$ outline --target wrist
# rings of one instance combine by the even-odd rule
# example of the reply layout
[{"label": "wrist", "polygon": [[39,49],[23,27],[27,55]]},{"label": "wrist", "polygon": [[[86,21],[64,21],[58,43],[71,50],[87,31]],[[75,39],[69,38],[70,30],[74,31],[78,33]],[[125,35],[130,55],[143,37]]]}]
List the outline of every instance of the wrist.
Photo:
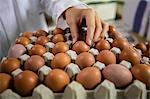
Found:
[{"label": "wrist", "polygon": [[62,14],[63,19],[66,20],[66,14],[68,11],[69,10],[75,7],[69,7],[69,8],[65,10]]}]

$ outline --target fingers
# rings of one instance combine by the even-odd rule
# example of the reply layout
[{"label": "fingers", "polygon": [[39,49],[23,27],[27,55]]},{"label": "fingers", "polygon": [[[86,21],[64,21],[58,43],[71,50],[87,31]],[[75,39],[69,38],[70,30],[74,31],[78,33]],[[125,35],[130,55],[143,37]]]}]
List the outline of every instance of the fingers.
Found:
[{"label": "fingers", "polygon": [[79,33],[78,35],[78,29],[77,22],[75,20],[71,20],[67,22],[69,23],[68,24],[70,28],[71,32],[71,33],[73,44],[77,41]]},{"label": "fingers", "polygon": [[96,23],[96,27],[94,35],[93,41],[96,42],[100,39],[100,35],[102,31],[102,27],[100,19],[96,14],[96,18],[95,16],[96,20],[95,18]]},{"label": "fingers", "polygon": [[96,28],[95,23],[95,11],[91,10],[93,9],[90,9],[86,10],[85,16],[86,22],[87,30],[86,43],[89,45],[93,44],[92,43],[95,30],[95,26]]},{"label": "fingers", "polygon": [[109,24],[103,21],[101,21],[102,25],[102,29],[103,27],[101,34],[100,33],[100,38],[104,38],[105,33],[109,30]]},{"label": "fingers", "polygon": [[83,21],[81,21],[84,17],[86,21],[87,30],[86,41],[86,43],[89,45],[91,45],[93,41],[96,42],[101,38],[104,38],[104,34],[108,31],[109,27],[108,24],[103,21],[99,18],[94,10],[90,9],[81,9],[72,8],[68,9],[65,13],[66,18],[66,22],[67,22],[70,28],[73,42],[74,44],[78,39],[78,35],[79,37],[78,31],[79,33],[78,29],[78,25]]},{"label": "fingers", "polygon": [[86,43],[89,45],[93,44],[92,43],[92,41],[97,42],[100,38],[104,38],[104,34],[108,31],[109,27],[108,23],[105,22],[100,19],[96,13],[96,12],[91,9],[88,9],[85,15],[86,20],[87,30]]},{"label": "fingers", "polygon": [[78,35],[78,25],[77,25],[80,18],[80,16],[79,16],[81,12],[81,9],[77,9],[73,7],[70,8],[65,11],[65,13],[66,21],[69,26],[71,31],[72,41],[73,44],[77,41],[79,33]]}]

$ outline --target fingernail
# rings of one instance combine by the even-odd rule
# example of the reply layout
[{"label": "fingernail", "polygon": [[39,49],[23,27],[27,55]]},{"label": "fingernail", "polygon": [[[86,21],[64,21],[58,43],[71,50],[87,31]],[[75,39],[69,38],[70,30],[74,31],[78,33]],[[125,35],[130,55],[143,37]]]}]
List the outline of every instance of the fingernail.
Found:
[{"label": "fingernail", "polygon": [[96,42],[97,42],[101,39],[99,38],[98,38],[93,41]]},{"label": "fingernail", "polygon": [[89,45],[93,44],[92,43],[91,39],[90,41],[89,39]]},{"label": "fingernail", "polygon": [[73,45],[75,43],[75,39],[73,39]]},{"label": "fingernail", "polygon": [[96,38],[94,38],[94,42],[96,42],[100,39],[98,37]]}]

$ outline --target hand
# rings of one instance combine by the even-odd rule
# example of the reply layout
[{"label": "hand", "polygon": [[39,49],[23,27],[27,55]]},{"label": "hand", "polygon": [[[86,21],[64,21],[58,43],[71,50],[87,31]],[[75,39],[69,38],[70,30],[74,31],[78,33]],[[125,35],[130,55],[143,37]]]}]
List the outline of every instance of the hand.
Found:
[{"label": "hand", "polygon": [[87,30],[86,42],[89,46],[90,44],[91,46],[92,42],[97,42],[100,38],[104,38],[104,33],[106,33],[108,31],[109,25],[99,18],[97,14],[94,10],[90,8],[84,9],[79,9],[72,7],[68,9],[67,9],[64,14],[66,19],[66,21],[70,28],[72,37],[73,39],[73,43],[75,43],[78,39],[79,34],[78,33],[78,25],[81,24],[83,18],[85,18],[86,22]]}]

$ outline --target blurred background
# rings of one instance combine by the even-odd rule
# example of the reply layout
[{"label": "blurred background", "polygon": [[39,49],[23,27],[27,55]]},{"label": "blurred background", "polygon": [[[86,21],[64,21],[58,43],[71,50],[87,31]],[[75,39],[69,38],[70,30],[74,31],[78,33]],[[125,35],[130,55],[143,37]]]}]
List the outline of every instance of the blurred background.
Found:
[{"label": "blurred background", "polygon": [[[106,21],[110,24],[115,25],[120,32],[130,41],[128,42],[149,41],[150,41],[150,0],[80,0],[96,10],[99,15],[102,19]],[[53,20],[47,20],[48,24],[49,22],[50,27],[54,26],[54,25],[51,21]]]}]

